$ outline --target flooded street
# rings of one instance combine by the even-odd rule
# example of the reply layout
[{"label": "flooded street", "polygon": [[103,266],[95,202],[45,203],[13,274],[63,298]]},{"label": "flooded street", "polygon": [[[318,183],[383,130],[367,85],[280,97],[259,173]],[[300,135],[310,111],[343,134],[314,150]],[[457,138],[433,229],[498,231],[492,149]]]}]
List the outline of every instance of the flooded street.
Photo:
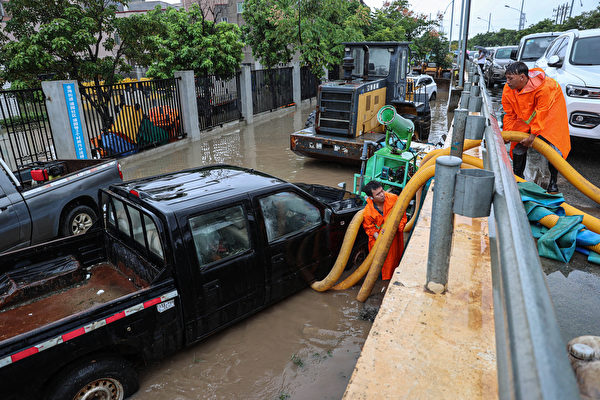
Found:
[{"label": "flooded street", "polygon": [[[359,287],[344,291],[320,293],[307,289],[203,341],[143,370],[140,377],[141,389],[131,398],[138,400],[231,399],[339,399],[343,394],[383,296],[380,282],[365,305],[355,300]],[[203,133],[202,139],[173,145],[168,149],[157,149],[142,155],[121,160],[126,180],[214,163],[225,163],[256,169],[290,181],[316,183],[334,186],[343,181],[351,188],[353,175],[357,168],[312,160],[296,155],[289,150],[289,133],[304,127],[305,120],[315,105],[314,101],[298,111],[292,109],[278,111],[274,114],[261,117],[250,126],[239,125],[231,129]]]}]

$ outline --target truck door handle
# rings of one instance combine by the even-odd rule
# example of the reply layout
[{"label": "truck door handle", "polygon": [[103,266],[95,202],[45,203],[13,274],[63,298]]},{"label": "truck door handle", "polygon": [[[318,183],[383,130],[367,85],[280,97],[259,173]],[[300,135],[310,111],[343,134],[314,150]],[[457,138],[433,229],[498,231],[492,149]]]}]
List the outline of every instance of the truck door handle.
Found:
[{"label": "truck door handle", "polygon": [[282,254],[278,254],[273,256],[272,257],[271,259],[272,263],[277,263],[285,261],[285,256]]}]

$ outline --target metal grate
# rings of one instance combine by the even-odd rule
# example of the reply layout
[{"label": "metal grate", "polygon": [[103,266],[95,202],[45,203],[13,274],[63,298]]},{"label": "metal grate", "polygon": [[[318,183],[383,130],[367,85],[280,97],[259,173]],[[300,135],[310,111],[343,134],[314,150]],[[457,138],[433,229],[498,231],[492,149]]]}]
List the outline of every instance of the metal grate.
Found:
[{"label": "metal grate", "polygon": [[55,150],[52,132],[45,103],[45,97],[41,88],[36,89],[0,91],[0,138],[0,155],[12,170],[17,170],[30,163],[37,161],[45,161],[55,159]]},{"label": "metal grate", "polygon": [[252,90],[253,112],[255,114],[276,109],[282,107],[293,105],[292,68],[288,68],[257,70],[252,71]]},{"label": "metal grate", "polygon": [[182,126],[178,79],[174,78],[122,83],[112,85],[80,86],[81,97],[87,130],[88,140],[94,158],[102,158],[129,155],[146,148],[157,146],[180,139],[186,136]]},{"label": "metal grate", "polygon": [[241,118],[240,77],[239,71],[234,79],[223,80],[214,75],[210,75],[203,77],[196,77],[195,81],[197,105],[198,109],[199,126],[201,130],[207,129],[216,126],[220,126],[227,122],[238,120]]}]

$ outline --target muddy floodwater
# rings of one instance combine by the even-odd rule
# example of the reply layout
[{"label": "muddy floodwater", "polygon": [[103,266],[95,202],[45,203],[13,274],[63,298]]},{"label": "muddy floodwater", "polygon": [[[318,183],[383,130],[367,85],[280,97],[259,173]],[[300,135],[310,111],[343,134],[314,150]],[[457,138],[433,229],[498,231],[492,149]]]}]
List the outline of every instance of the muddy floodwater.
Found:
[{"label": "muddy floodwater", "polygon": [[[359,288],[338,292],[319,293],[307,289],[201,342],[142,370],[140,378],[140,391],[132,398],[138,400],[230,399],[341,399],[383,297],[382,283],[380,280],[365,305],[355,300]],[[289,150],[289,134],[304,127],[305,120],[316,104],[302,105],[300,110],[282,110],[256,118],[252,125],[239,124],[232,128],[203,133],[201,139],[174,144],[165,149],[157,149],[121,160],[126,180],[208,164],[225,163],[256,169],[293,182],[309,182],[333,186],[345,181],[351,191],[353,175],[359,168],[312,160],[296,155]],[[434,104],[440,110],[445,109],[446,101],[442,94]]]}]

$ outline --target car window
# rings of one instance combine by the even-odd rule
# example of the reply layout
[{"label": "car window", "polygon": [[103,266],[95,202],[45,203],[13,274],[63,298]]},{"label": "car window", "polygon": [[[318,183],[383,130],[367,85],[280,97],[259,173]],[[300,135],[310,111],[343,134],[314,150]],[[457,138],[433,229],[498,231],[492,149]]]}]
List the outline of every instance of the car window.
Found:
[{"label": "car window", "polygon": [[144,246],[145,246],[145,242],[144,235],[142,220],[140,211],[135,209],[128,205],[127,207],[131,221],[131,225],[133,233],[133,239],[137,242]]},{"label": "car window", "polygon": [[557,55],[562,59],[564,59],[569,41],[569,38],[565,38],[556,49],[556,55]]},{"label": "car window", "polygon": [[508,59],[510,58],[511,50],[510,48],[502,48],[504,49],[500,49],[496,50],[494,57],[496,59]]},{"label": "car window", "polygon": [[293,234],[320,225],[321,221],[321,215],[319,209],[295,193],[289,192],[280,192],[261,199],[259,200],[261,209],[264,219],[268,241],[271,242],[284,236]]},{"label": "car window", "polygon": [[250,249],[250,239],[247,224],[247,217],[244,209],[242,205],[237,205],[229,208],[209,212],[189,219],[189,224],[193,239],[199,265],[203,266],[214,262],[220,260],[231,258],[244,253]]},{"label": "car window", "polygon": [[571,55],[571,63],[581,65],[600,65],[600,37],[596,36],[592,37],[581,38],[574,42],[574,43]]},{"label": "car window", "polygon": [[522,54],[521,59],[525,61],[534,61],[540,58],[544,53],[549,44],[555,37],[539,37],[535,38],[531,38],[525,41],[524,48]]},{"label": "car window", "polygon": [[123,202],[117,199],[113,199],[117,224],[116,225],[117,229],[122,232],[126,234],[127,236],[131,236],[131,233],[128,219],[127,214],[125,210],[125,206]]},{"label": "car window", "polygon": [[149,216],[143,213],[144,222],[146,233],[146,238],[150,251],[162,258],[163,258],[163,251],[159,233],[157,228],[155,224]]}]

